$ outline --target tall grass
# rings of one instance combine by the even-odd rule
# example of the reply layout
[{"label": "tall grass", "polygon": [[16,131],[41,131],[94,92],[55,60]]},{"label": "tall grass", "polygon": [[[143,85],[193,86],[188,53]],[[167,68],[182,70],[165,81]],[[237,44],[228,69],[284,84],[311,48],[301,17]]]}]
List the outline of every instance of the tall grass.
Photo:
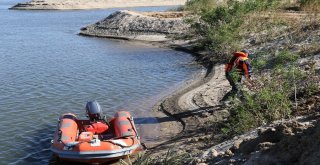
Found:
[{"label": "tall grass", "polygon": [[173,149],[168,149],[166,154],[164,157],[160,158],[149,157],[151,156],[147,154],[145,155],[139,155],[139,157],[137,159],[132,165],[179,165],[194,164],[194,159],[191,155],[187,153],[177,154],[177,152],[172,150]]}]

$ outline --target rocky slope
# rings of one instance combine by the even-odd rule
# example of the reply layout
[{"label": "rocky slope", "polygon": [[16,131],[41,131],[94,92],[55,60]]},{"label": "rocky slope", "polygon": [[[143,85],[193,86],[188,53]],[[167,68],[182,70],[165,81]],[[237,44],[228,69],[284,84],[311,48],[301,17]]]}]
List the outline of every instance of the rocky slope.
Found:
[{"label": "rocky slope", "polygon": [[185,0],[133,0],[129,1],[125,0],[93,0],[95,1],[89,0],[31,0],[33,1],[23,3],[19,3],[12,7],[11,9],[25,10],[53,10],[60,9],[58,10],[71,9],[90,9],[111,8],[127,7],[148,6],[165,6],[178,5],[182,5],[187,1]]},{"label": "rocky slope", "polygon": [[[178,35],[183,33],[188,30],[189,26],[184,23],[182,17],[180,17],[184,14],[177,12],[166,12],[155,14],[142,13],[125,10],[115,12],[106,18],[92,25],[90,25],[81,29],[80,35],[83,35],[99,37],[115,38],[124,39],[130,39],[146,41],[165,41],[169,40],[168,35]],[[165,14],[168,18],[163,18]]]},{"label": "rocky slope", "polygon": [[[247,165],[266,164],[266,165],[273,164],[319,164],[320,160],[320,149],[319,151],[320,144],[318,138],[320,135],[320,113],[318,112],[310,116],[298,117],[294,119],[277,121],[270,125],[261,127],[247,134],[235,137],[231,140],[220,144],[213,147],[204,154],[201,161],[210,164],[243,164]],[[320,108],[319,103],[316,107]],[[320,97],[317,97],[318,102]]]}]

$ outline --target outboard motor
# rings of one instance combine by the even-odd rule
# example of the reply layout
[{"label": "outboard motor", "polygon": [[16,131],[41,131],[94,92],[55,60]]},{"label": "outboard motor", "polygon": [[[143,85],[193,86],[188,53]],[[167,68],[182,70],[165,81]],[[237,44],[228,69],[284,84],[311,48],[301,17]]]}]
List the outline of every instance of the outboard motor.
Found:
[{"label": "outboard motor", "polygon": [[101,107],[97,101],[91,101],[87,102],[86,106],[85,110],[86,108],[86,112],[91,122],[92,121],[96,121],[101,120],[101,119],[103,116]]}]

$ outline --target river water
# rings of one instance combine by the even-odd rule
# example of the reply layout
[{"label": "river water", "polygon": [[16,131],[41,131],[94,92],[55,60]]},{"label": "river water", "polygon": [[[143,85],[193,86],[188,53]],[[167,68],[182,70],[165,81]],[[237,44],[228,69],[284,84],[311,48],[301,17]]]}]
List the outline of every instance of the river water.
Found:
[{"label": "river water", "polygon": [[[80,116],[84,116],[84,108],[86,101],[97,100],[101,105],[105,113],[112,115],[119,109],[125,109],[131,112],[136,119],[138,129],[144,141],[151,141],[156,139],[157,133],[148,134],[149,130],[157,131],[157,124],[150,111],[153,104],[164,95],[189,78],[192,74],[201,70],[199,66],[188,64],[193,60],[190,55],[168,49],[154,47],[131,42],[85,37],[77,35],[80,28],[88,24],[93,23],[105,17],[117,9],[94,10],[46,11],[24,11],[8,10],[7,8],[20,1],[16,0],[0,0],[0,7],[0,122],[0,164],[48,164],[51,156],[50,143],[59,115],[70,111]],[[134,8],[138,10],[166,10],[166,7]],[[143,127],[151,124],[153,127]]]}]

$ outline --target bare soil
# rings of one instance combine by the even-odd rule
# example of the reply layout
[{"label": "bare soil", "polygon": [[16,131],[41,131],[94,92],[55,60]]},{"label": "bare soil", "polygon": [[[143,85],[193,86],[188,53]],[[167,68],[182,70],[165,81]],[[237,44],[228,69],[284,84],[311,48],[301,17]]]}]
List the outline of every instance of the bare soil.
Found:
[{"label": "bare soil", "polygon": [[215,143],[212,139],[215,138],[219,138],[220,136],[213,137],[211,132],[215,128],[208,128],[208,123],[215,122],[220,122],[224,120],[229,116],[229,112],[225,108],[225,107],[220,101],[230,88],[224,74],[224,65],[218,65],[212,68],[209,68],[207,73],[200,75],[198,79],[191,82],[185,87],[180,89],[173,94],[161,101],[154,107],[154,111],[163,113],[175,119],[175,121],[167,122],[160,122],[161,130],[161,136],[163,141],[152,146],[148,146],[154,157],[163,156],[169,149],[179,154],[188,153],[192,154],[194,156],[201,154],[203,150],[208,148]]},{"label": "bare soil", "polygon": [[152,17],[161,18],[180,18],[190,15],[190,13],[185,12],[171,11],[168,11],[164,12],[141,12],[141,14]]}]

